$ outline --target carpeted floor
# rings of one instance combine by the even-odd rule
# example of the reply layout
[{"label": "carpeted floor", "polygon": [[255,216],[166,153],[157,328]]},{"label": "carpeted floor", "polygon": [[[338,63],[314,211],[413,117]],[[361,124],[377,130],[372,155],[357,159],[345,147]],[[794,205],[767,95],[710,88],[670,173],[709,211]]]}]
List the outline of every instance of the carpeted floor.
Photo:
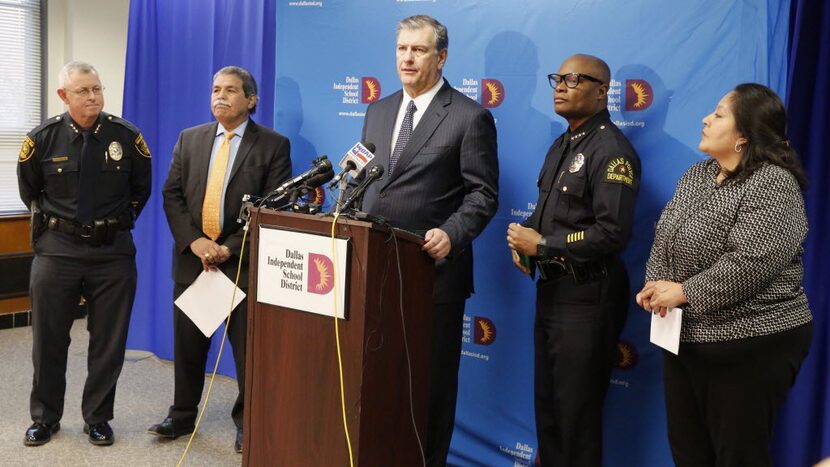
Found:
[{"label": "carpeted floor", "polygon": [[[110,422],[115,434],[115,443],[107,448],[91,445],[83,431],[83,421],[80,408],[83,385],[86,377],[86,360],[88,337],[85,320],[76,320],[72,330],[72,343],[69,350],[66,399],[61,429],[45,446],[25,447],[22,442],[25,430],[31,423],[28,400],[32,377],[31,348],[31,327],[0,330],[0,466],[38,466],[63,467],[86,466],[176,466],[189,440],[186,436],[174,441],[162,441],[146,433],[147,427],[163,419],[172,400],[173,388],[173,362],[160,360],[150,353],[129,351],[119,382],[115,405],[115,418]],[[236,431],[230,416],[230,410],[237,393],[236,380],[217,375],[208,408],[184,462],[183,466],[235,466],[241,464],[241,456],[232,450]]]}]

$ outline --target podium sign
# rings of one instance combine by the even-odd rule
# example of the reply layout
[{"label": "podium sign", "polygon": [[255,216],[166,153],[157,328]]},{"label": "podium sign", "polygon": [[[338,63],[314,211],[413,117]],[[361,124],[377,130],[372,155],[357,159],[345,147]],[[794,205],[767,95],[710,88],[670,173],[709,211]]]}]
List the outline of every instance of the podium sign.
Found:
[{"label": "podium sign", "polygon": [[[259,247],[257,261],[257,275],[259,282],[257,289],[257,302],[292,309],[333,317],[336,308],[337,318],[346,317],[345,298],[348,285],[349,244],[347,240],[335,237],[333,247],[331,238],[321,235],[260,225],[259,230]],[[336,292],[336,307],[333,301]]]}]

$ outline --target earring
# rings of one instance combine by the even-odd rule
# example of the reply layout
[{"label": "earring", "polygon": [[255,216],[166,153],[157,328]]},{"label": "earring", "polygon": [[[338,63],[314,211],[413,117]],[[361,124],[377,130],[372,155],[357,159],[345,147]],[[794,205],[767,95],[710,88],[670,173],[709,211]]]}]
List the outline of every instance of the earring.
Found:
[{"label": "earring", "polygon": [[742,150],[742,145],[738,142],[736,142],[734,147],[734,151],[737,153],[740,153]]}]

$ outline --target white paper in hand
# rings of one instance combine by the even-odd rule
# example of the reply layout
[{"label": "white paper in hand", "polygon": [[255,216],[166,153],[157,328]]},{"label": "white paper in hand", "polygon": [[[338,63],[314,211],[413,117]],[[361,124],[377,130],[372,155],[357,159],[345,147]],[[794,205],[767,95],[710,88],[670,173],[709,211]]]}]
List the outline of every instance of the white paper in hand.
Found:
[{"label": "white paper in hand", "polygon": [[[175,303],[207,337],[210,337],[219,326],[228,316],[235,285],[222,271],[203,271],[191,285],[178,298]],[[236,287],[236,293],[233,299],[234,310],[247,295],[240,289]]]},{"label": "white paper in hand", "polygon": [[679,346],[682,318],[682,309],[678,308],[671,308],[664,318],[657,314],[652,314],[650,334],[650,341],[655,344],[677,355],[679,350]]}]

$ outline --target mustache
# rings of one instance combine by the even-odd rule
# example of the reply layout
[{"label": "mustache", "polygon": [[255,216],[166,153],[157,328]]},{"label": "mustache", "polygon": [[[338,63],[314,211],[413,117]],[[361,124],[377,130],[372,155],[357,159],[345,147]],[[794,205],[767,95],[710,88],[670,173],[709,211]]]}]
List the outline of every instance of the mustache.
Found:
[{"label": "mustache", "polygon": [[221,98],[218,98],[214,100],[213,105],[215,107],[219,105],[222,105],[230,107],[231,105],[229,101],[225,99]]}]

